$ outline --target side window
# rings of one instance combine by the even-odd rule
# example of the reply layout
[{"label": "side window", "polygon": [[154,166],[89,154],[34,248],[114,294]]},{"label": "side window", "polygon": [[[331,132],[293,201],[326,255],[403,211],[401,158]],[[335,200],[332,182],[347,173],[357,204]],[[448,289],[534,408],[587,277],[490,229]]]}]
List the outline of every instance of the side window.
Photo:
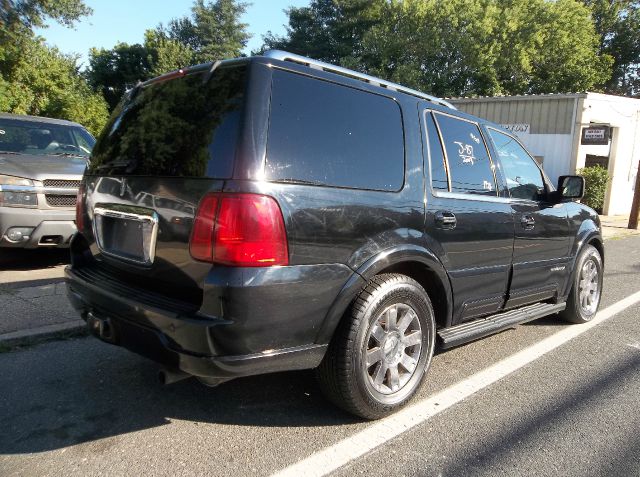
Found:
[{"label": "side window", "polygon": [[497,196],[494,176],[491,162],[478,126],[474,123],[435,112],[435,118],[443,140],[450,176],[452,192],[479,194]]},{"label": "side window", "polygon": [[404,180],[404,139],[402,118],[400,108],[396,102],[390,98],[276,69],[273,74],[271,110],[265,174],[268,180],[308,183],[350,188],[396,191],[402,188]]},{"label": "side window", "polygon": [[443,190],[448,191],[449,188],[444,156],[441,143],[431,113],[425,113],[425,120],[427,131],[430,158],[431,178],[432,188],[435,190]]},{"label": "side window", "polygon": [[531,157],[515,139],[508,135],[489,128],[489,132],[499,157],[507,182],[507,186],[512,197],[521,199],[538,200],[539,196],[544,190],[544,184],[541,172]]}]

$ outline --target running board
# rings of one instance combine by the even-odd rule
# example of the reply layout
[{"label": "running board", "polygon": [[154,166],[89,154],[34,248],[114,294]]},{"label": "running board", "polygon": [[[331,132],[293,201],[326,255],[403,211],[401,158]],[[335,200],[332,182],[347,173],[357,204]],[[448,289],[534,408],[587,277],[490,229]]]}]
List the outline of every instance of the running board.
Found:
[{"label": "running board", "polygon": [[449,328],[439,330],[437,333],[440,339],[441,348],[449,348],[499,332],[519,324],[525,323],[551,314],[560,312],[565,309],[566,303],[553,304],[543,303],[538,303],[516,309],[489,316],[481,319],[456,325]]}]

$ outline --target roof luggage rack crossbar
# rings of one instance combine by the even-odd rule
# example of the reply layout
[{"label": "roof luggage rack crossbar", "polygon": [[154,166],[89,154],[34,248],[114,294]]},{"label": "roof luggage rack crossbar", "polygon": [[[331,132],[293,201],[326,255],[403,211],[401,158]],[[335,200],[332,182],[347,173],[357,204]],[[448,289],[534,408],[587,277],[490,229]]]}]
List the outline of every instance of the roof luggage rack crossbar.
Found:
[{"label": "roof luggage rack crossbar", "polygon": [[262,55],[266,57],[282,61],[289,61],[308,66],[311,68],[327,71],[364,81],[373,85],[383,87],[393,91],[397,91],[427,100],[451,109],[457,109],[452,104],[447,101],[395,83],[342,67],[284,51],[280,50],[269,50]]}]

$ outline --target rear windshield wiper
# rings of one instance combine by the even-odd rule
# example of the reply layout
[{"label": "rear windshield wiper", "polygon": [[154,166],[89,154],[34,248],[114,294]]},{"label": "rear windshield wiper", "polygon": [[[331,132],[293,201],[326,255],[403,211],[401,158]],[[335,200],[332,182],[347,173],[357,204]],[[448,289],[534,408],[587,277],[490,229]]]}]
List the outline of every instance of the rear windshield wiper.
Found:
[{"label": "rear windshield wiper", "polygon": [[50,154],[54,156],[69,157],[75,157],[86,158],[87,156],[82,154],[66,152],[62,153],[58,153]]},{"label": "rear windshield wiper", "polygon": [[223,62],[220,60],[216,60],[212,65],[206,75],[203,77],[202,84],[206,84],[210,80],[213,75],[215,71],[220,65]]},{"label": "rear windshield wiper", "polygon": [[315,180],[296,179],[284,178],[279,178],[275,181],[277,182],[294,184],[307,185],[327,185],[324,182]]}]

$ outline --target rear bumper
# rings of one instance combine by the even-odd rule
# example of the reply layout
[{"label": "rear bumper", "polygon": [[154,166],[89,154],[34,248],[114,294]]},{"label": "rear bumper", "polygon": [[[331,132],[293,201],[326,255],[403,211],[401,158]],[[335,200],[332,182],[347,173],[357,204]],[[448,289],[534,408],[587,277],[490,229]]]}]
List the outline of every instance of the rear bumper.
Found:
[{"label": "rear bumper", "polygon": [[[283,303],[276,297],[270,301],[262,299],[275,283],[283,289],[282,277],[271,284],[262,282],[257,288],[238,283],[240,291],[234,292],[233,277],[227,275],[224,287],[215,284],[216,276],[210,277],[202,310],[170,309],[166,306],[153,306],[150,298],[123,288],[113,288],[102,281],[93,280],[83,274],[83,270],[67,267],[65,272],[69,299],[87,323],[92,333],[107,342],[121,346],[170,368],[199,377],[224,380],[244,376],[317,367],[324,356],[328,344],[315,344],[313,338],[318,331],[330,304],[317,308],[323,312],[309,315],[312,304],[303,299],[297,307],[290,302],[289,310],[279,308]],[[218,302],[222,291],[226,293],[223,301],[228,304],[230,319],[204,313],[206,302]],[[280,270],[286,277],[300,279],[300,271]],[[317,287],[307,287],[317,298],[322,295]],[[296,309],[307,309],[306,316],[295,316]],[[274,338],[272,327],[280,329],[280,339]],[[242,270],[226,269],[229,273],[243,276]],[[246,276],[243,281],[256,282],[256,276]],[[234,308],[234,303],[239,299],[244,300],[240,308]],[[242,316],[231,312],[242,309]],[[302,334],[301,327],[306,327],[306,333]]]},{"label": "rear bumper", "polygon": [[[49,210],[13,207],[0,207],[0,247],[25,248],[32,249],[42,247],[67,248],[71,238],[76,231],[74,209],[56,210]],[[30,228],[29,238],[15,243],[7,239],[7,231],[13,227]]]}]

